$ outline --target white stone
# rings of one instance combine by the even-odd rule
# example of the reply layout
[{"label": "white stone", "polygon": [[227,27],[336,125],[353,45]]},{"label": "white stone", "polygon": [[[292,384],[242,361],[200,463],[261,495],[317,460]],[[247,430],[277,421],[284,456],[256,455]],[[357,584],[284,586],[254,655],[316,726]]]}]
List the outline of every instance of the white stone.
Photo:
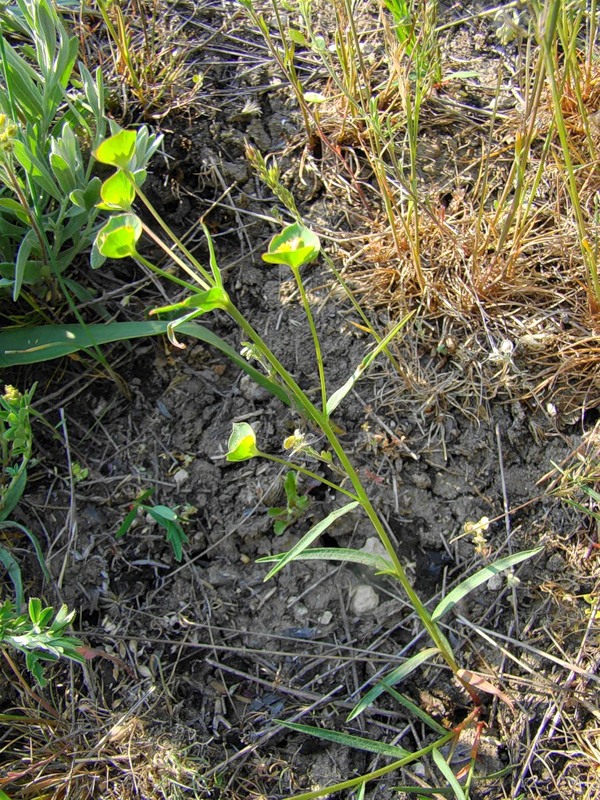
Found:
[{"label": "white stone", "polygon": [[378,537],[369,537],[361,549],[362,553],[363,552],[379,556],[387,556],[387,552],[384,546],[381,541]]},{"label": "white stone", "polygon": [[352,594],[351,603],[351,609],[354,614],[359,616],[371,613],[379,606],[379,598],[372,586],[365,584],[360,584]]}]

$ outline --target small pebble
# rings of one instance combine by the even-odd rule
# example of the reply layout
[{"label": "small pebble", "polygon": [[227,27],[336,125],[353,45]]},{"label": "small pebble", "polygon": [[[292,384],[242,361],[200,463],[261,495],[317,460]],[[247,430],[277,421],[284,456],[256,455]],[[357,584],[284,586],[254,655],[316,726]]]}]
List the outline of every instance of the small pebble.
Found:
[{"label": "small pebble", "polygon": [[387,552],[384,546],[381,541],[378,537],[369,537],[361,549],[362,553],[363,552],[379,556],[387,556]]},{"label": "small pebble", "polygon": [[187,470],[181,468],[176,471],[173,477],[177,489],[180,489],[183,484],[189,479],[189,474]]},{"label": "small pebble", "polygon": [[431,487],[432,483],[431,479],[428,474],[422,472],[418,472],[411,475],[411,480],[414,486],[419,489],[427,489]]},{"label": "small pebble", "polygon": [[379,604],[379,597],[371,585],[362,584],[357,587],[352,596],[351,601],[351,610],[355,615],[360,616],[371,613],[376,610]]},{"label": "small pebble", "polygon": [[558,553],[553,553],[548,559],[546,563],[546,569],[550,572],[555,574],[559,573],[564,572],[566,567],[566,563],[562,555]]},{"label": "small pebble", "polygon": [[318,620],[320,625],[327,625],[332,621],[333,617],[333,615],[331,611],[327,610],[322,613],[322,614]]},{"label": "small pebble", "polygon": [[487,587],[488,591],[496,593],[502,588],[503,584],[503,577],[499,574],[495,574],[489,579],[487,583]]}]

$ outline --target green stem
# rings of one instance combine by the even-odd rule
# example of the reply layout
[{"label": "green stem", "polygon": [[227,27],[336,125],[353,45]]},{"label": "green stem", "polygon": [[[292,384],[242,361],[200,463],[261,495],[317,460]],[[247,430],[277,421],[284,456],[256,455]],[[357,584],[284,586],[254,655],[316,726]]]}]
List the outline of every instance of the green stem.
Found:
[{"label": "green stem", "polygon": [[331,423],[325,413],[318,410],[279,361],[259,335],[231,302],[226,310],[258,348],[268,362],[284,382],[298,406],[325,436],[352,484],[358,501],[363,507],[393,564],[395,576],[405,591],[412,605],[433,641],[452,670],[457,672],[458,666],[455,660],[450,645],[413,588],[406,572],[399,559],[394,546],[368,496],[357,473],[339,440]]},{"label": "green stem", "polygon": [[344,781],[326,788],[312,791],[284,799],[287,800],[313,800],[316,798],[328,796],[356,787],[360,787],[370,781],[374,780],[414,762],[431,753],[434,749],[438,749],[457,736],[454,731],[450,731],[445,735],[420,750],[394,762],[364,775]]},{"label": "green stem", "polygon": [[165,222],[139,187],[137,186],[133,177],[129,172],[125,173],[134,186],[136,194],[143,203],[154,219],[167,236],[198,271],[204,280],[195,275],[192,269],[170,248],[163,243],[147,226],[143,224],[143,228],[148,235],[185,271],[205,289],[211,288],[214,284],[211,275],[204,269],[167,224]]},{"label": "green stem", "polygon": [[321,391],[322,407],[323,413],[327,418],[327,390],[320,341],[316,329],[310,305],[298,267],[292,267],[292,271],[298,287],[313,340],[318,369]]},{"label": "green stem", "polygon": [[283,458],[266,453],[261,452],[260,455],[265,458],[279,464],[283,465],[288,468],[292,469],[318,481],[328,486],[336,491],[341,492],[355,501],[360,502],[358,497],[348,490],[332,482],[320,475],[304,467],[293,462],[288,461]]}]

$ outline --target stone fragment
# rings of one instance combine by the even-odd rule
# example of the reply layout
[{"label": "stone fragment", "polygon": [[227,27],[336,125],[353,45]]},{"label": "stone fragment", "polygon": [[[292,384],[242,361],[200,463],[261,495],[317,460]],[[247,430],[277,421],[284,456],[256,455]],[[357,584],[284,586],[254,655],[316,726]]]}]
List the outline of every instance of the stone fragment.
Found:
[{"label": "stone fragment", "polygon": [[373,587],[367,584],[360,584],[355,590],[352,595],[351,602],[351,610],[356,616],[361,616],[372,613],[379,606],[379,598]]}]

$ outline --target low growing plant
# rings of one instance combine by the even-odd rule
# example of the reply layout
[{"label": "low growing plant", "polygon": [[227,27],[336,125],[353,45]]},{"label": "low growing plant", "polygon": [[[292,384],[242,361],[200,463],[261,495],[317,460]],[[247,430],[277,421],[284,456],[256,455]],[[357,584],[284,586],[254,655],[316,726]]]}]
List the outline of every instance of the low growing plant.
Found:
[{"label": "low growing plant", "polygon": [[140,513],[148,514],[166,533],[166,539],[172,549],[175,559],[180,562],[183,556],[183,546],[188,543],[188,538],[183,529],[180,519],[175,510],[163,505],[152,506],[144,503],[154,493],[151,489],[141,493],[136,499],[116,534],[117,539],[123,538],[130,529]]},{"label": "low growing plant", "polygon": [[[92,174],[94,162],[91,152],[107,134],[107,120],[104,113],[104,90],[100,69],[93,76],[82,64],[76,65],[79,42],[70,32],[54,4],[45,0],[17,0],[17,5],[0,7],[0,287],[9,288],[15,301],[24,287],[40,286],[54,279],[60,283],[65,272],[77,256],[89,249],[96,233],[100,179]],[[67,281],[60,288],[77,292],[77,286]]]},{"label": "low growing plant", "polygon": [[56,613],[52,607],[44,607],[40,599],[32,597],[28,603],[27,614],[21,614],[12,602],[7,600],[0,607],[0,648],[4,650],[9,646],[25,655],[26,666],[40,686],[46,685],[47,680],[44,676],[44,664],[52,663],[63,657],[82,664],[85,659],[80,650],[83,642],[66,633],[75,615],[74,611],[69,612],[67,606],[63,605]]},{"label": "low growing plant", "polygon": [[289,471],[286,476],[283,487],[285,493],[286,505],[281,507],[275,507],[269,508],[267,512],[269,516],[274,519],[273,529],[276,535],[282,535],[288,527],[293,524],[301,518],[307,510],[310,500],[308,495],[302,495],[298,494],[297,476],[295,472]]}]

